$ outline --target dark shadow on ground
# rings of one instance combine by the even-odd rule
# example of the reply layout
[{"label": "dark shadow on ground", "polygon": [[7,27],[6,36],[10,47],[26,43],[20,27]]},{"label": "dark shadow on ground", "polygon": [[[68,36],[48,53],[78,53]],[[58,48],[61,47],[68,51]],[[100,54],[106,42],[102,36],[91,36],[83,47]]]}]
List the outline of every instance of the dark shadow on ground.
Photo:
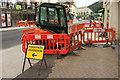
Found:
[{"label": "dark shadow on ground", "polygon": [[[28,69],[23,73],[17,76],[14,80],[17,80],[17,78],[47,78],[48,77],[48,73],[49,75],[52,71],[52,67],[54,67],[54,66],[57,62],[58,61],[63,60],[61,59],[56,59],[56,55],[44,55],[46,56],[45,60],[46,58],[47,66],[47,70],[45,65],[43,61],[43,63],[40,71],[40,75],[38,75],[40,65],[35,65],[32,67],[31,67]],[[40,64],[40,60],[39,62],[36,64]]]}]

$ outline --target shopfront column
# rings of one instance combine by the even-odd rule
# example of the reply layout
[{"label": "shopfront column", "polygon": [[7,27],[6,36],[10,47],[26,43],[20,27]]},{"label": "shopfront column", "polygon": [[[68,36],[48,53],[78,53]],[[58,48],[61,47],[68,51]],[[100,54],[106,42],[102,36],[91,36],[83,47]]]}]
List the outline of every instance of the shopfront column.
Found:
[{"label": "shopfront column", "polygon": [[118,18],[118,9],[119,11],[118,6],[118,2],[111,2],[110,11],[110,23],[109,27],[112,27],[116,29],[116,39],[118,39],[118,23],[119,25]]}]

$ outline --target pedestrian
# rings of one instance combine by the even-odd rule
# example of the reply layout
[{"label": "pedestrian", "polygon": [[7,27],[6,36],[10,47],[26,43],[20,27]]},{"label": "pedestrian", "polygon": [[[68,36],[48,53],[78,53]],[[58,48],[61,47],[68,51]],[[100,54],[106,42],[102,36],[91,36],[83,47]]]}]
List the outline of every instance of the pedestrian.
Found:
[{"label": "pedestrian", "polygon": [[100,23],[102,23],[102,19],[100,17]]},{"label": "pedestrian", "polygon": [[90,19],[90,23],[92,23],[91,17]]},{"label": "pedestrian", "polygon": [[92,21],[90,17],[90,28],[91,26]]},{"label": "pedestrian", "polygon": [[97,18],[98,19],[94,22],[99,23],[99,19]]}]

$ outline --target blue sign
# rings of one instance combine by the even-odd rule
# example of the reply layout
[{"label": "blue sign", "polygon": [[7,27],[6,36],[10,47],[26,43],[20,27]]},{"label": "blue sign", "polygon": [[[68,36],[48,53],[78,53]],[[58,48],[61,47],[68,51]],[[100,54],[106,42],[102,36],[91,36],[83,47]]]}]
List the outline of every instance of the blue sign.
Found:
[{"label": "blue sign", "polygon": [[33,57],[37,56],[37,54],[36,56],[34,52],[32,55]]}]

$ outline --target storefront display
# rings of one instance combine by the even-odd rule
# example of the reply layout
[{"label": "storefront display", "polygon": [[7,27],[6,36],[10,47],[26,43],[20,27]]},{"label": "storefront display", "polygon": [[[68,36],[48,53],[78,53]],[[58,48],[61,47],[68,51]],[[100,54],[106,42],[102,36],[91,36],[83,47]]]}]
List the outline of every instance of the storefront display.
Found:
[{"label": "storefront display", "polygon": [[11,26],[11,14],[9,13],[7,13],[7,26]]},{"label": "storefront display", "polygon": [[6,21],[5,14],[1,14],[2,23],[2,27],[6,27]]}]

